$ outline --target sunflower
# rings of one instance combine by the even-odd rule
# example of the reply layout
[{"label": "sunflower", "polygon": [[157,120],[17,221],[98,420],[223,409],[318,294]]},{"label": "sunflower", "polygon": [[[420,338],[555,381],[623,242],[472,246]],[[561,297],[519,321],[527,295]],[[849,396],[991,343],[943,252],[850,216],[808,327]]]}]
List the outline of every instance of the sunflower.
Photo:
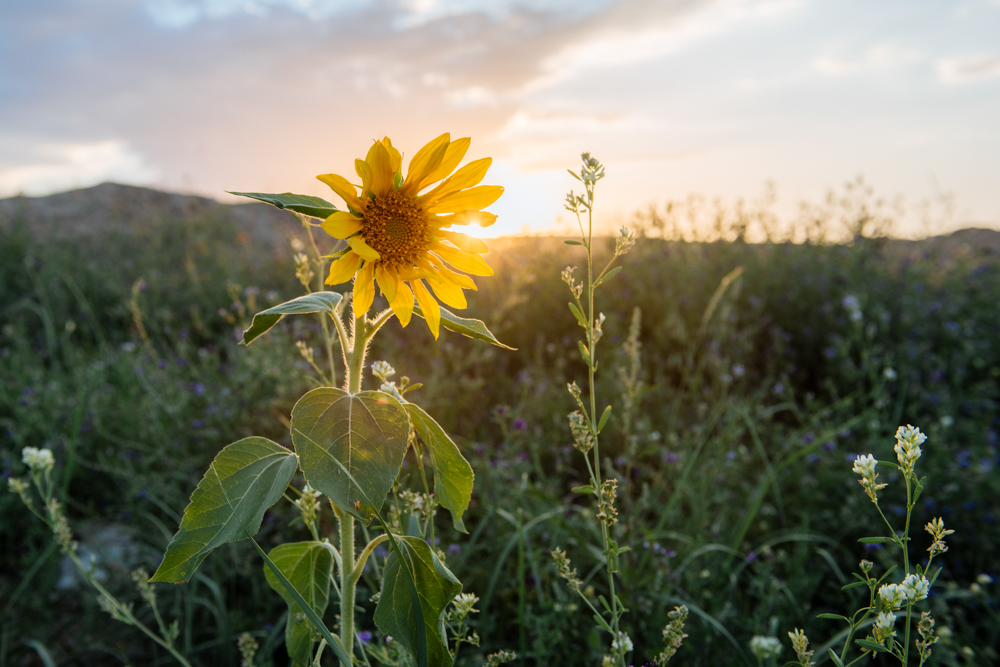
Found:
[{"label": "sunflower", "polygon": [[[354,279],[353,295],[355,317],[363,317],[373,302],[376,283],[404,328],[411,321],[415,299],[435,339],[439,335],[440,307],[431,292],[444,304],[463,310],[467,305],[463,289],[477,289],[470,275],[489,276],[494,272],[481,256],[489,251],[485,243],[476,237],[449,229],[455,225],[477,224],[484,227],[494,223],[497,215],[480,210],[495,202],[503,192],[502,186],[479,185],[492,161],[491,157],[473,161],[452,174],[468,150],[470,138],[452,140],[446,132],[420,149],[410,161],[405,179],[401,172],[402,156],[388,138],[374,142],[365,159],[354,162],[361,185],[356,187],[343,177],[332,173],[316,176],[346,202],[349,211],[338,211],[327,218],[321,227],[333,237],[347,240],[348,250],[331,264],[326,284],[335,285]],[[422,192],[437,181],[443,181],[428,191]]]}]

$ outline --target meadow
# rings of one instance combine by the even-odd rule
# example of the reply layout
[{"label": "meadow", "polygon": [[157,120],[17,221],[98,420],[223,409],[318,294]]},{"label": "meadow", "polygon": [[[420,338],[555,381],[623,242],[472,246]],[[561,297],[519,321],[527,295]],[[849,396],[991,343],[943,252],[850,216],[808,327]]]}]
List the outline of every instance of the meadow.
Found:
[{"label": "meadow", "polygon": [[[716,240],[681,238],[654,215],[636,215],[637,244],[603,294],[605,352],[598,394],[615,406],[601,444],[607,473],[620,480],[616,540],[632,549],[621,557],[622,597],[637,666],[661,649],[660,632],[676,604],[691,610],[677,665],[758,665],[748,646],[754,635],[779,637],[791,658],[786,631],[802,627],[818,649],[835,640],[840,628],[817,614],[858,608],[861,592],[841,589],[861,558],[881,563],[882,544],[858,544],[877,520],[850,467],[860,452],[891,460],[896,427],[915,424],[928,435],[921,466],[928,479],[914,524],[942,515],[953,530],[939,583],[928,602],[941,631],[930,665],[990,664],[1000,659],[1000,442],[1000,244],[992,236],[967,232],[920,242],[891,241],[859,226],[852,242],[746,243],[736,214]],[[255,433],[289,446],[288,416],[297,397],[318,381],[294,343],[321,348],[319,319],[287,318],[258,343],[238,344],[254,313],[301,294],[291,246],[248,236],[224,209],[163,218],[93,238],[39,238],[17,218],[0,225],[0,462],[5,477],[23,475],[22,447],[48,447],[57,459],[54,475],[74,533],[107,588],[148,616],[128,573],[139,566],[153,572],[205,467],[225,444]],[[467,309],[515,352],[444,332],[436,343],[425,328],[390,323],[368,358],[387,361],[415,383],[420,402],[456,439],[477,474],[464,536],[440,515],[435,533],[449,568],[481,599],[471,620],[482,646],[464,648],[458,664],[479,666],[487,653],[513,648],[525,665],[599,665],[604,644],[552,565],[549,551],[562,546],[579,568],[587,597],[604,594],[593,509],[571,490],[587,479],[565,420],[575,405],[565,386],[586,377],[560,271],[583,260],[580,250],[554,238],[505,238],[490,242],[494,278],[480,280]],[[0,665],[170,665],[170,657],[128,626],[113,622],[59,554],[51,535],[10,492],[0,496]],[[220,547],[188,585],[156,585],[163,615],[178,620],[180,649],[194,665],[240,665],[237,637],[247,631],[258,640],[257,666],[288,664],[282,637],[287,608],[265,583],[258,556],[245,541]],[[257,539],[264,546],[307,536],[295,506],[281,502],[269,511]],[[360,581],[357,604],[371,612],[375,578]],[[905,499],[891,486],[882,504],[889,515],[901,513]],[[910,548],[916,559],[930,541],[920,533]],[[334,520],[327,506],[319,524],[330,534]],[[597,255],[613,252],[611,236],[596,247]],[[381,641],[374,626],[361,626],[371,642]],[[411,456],[402,477],[418,475]]]}]

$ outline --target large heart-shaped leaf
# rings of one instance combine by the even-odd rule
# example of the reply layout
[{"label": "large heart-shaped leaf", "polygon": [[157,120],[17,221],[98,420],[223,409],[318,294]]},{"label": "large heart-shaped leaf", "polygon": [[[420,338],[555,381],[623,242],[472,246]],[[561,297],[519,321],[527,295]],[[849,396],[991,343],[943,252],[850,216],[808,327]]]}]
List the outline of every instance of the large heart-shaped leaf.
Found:
[{"label": "large heart-shaped leaf", "polygon": [[[274,548],[268,555],[276,567],[311,608],[322,618],[328,604],[333,565],[332,548],[329,544],[312,541],[282,544]],[[285,636],[288,653],[294,665],[306,667],[312,663],[313,631],[312,625],[292,596],[269,568],[265,566],[264,571],[267,582],[288,604],[289,610]]]},{"label": "large heart-shaped leaf", "polygon": [[336,317],[336,308],[343,296],[337,292],[321,291],[302,296],[258,313],[254,317],[250,328],[243,333],[243,343],[247,345],[268,331],[286,315],[291,314],[306,314],[320,312],[328,312],[331,316]]},{"label": "large heart-shaped leaf", "polygon": [[461,590],[462,585],[421,538],[396,536],[396,541],[403,560],[393,549],[385,565],[382,588],[374,617],[375,623],[384,634],[394,637],[415,655],[417,650],[417,616],[403,567],[407,567],[412,575],[419,597],[426,632],[428,667],[450,667],[453,661],[447,647],[443,614],[446,607]]},{"label": "large heart-shaped leaf", "polygon": [[[474,319],[462,318],[440,306],[441,325],[448,330],[510,350],[516,349],[499,342],[482,321]],[[413,314],[424,317],[419,305],[414,305]]]},{"label": "large heart-shaped leaf", "polygon": [[305,478],[313,488],[326,495],[343,510],[368,523],[381,508],[385,498],[397,477],[408,446],[409,423],[406,412],[398,401],[387,393],[370,391],[353,394],[335,388],[317,388],[304,395],[293,408],[291,422],[292,438]]},{"label": "large heart-shaped leaf", "polygon": [[296,457],[293,452],[265,438],[249,437],[231,444],[220,451],[192,495],[178,531],[171,541],[160,565],[150,581],[179,583],[187,581],[205,558],[214,548],[231,541],[246,539],[246,531],[255,534],[259,529],[264,514],[283,494],[296,470]]},{"label": "large heart-shaped leaf", "polygon": [[247,197],[270,204],[278,208],[298,212],[313,217],[325,219],[337,211],[333,204],[319,197],[289,193],[276,194],[226,191],[232,194]]},{"label": "large heart-shaped leaf", "polygon": [[434,468],[434,490],[437,501],[451,512],[455,529],[463,533],[467,532],[461,517],[469,505],[474,482],[474,473],[471,466],[461,453],[457,446],[439,424],[420,407],[409,402],[405,407],[413,425],[422,440],[429,448]]}]

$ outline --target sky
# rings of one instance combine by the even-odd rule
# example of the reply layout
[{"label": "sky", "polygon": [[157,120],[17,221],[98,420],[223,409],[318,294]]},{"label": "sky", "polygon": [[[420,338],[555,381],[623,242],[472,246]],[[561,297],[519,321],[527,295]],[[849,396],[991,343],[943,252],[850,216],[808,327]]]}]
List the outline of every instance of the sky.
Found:
[{"label": "sky", "polygon": [[353,176],[353,159],[364,156],[372,140],[388,135],[407,157],[441,132],[473,137],[468,159],[494,157],[486,182],[506,186],[504,197],[490,209],[500,215],[492,234],[564,228],[563,195],[576,184],[567,173],[587,150],[606,165],[607,177],[598,187],[598,214],[603,225],[628,220],[633,211],[696,193],[730,203],[759,198],[770,181],[776,186],[778,214],[792,217],[800,201],[820,202],[828,191],[862,176],[878,195],[905,205],[895,234],[909,238],[969,226],[1000,227],[1000,0],[534,0],[4,0],[0,5],[0,197],[21,193],[37,196],[112,180],[235,201],[225,190],[314,194],[340,202],[314,175],[332,172]]}]

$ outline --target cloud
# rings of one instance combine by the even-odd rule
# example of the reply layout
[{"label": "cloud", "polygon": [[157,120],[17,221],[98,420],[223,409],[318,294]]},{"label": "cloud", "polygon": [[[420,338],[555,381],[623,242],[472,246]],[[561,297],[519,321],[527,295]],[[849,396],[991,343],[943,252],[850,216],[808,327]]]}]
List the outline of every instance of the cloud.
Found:
[{"label": "cloud", "polygon": [[814,59],[812,63],[814,69],[824,74],[832,76],[841,76],[861,72],[872,72],[893,70],[920,62],[923,58],[922,53],[918,50],[888,43],[873,46],[867,49],[860,58],[841,58],[829,56],[825,56]]},{"label": "cloud", "polygon": [[52,143],[43,141],[27,142],[21,137],[0,138],[1,153],[7,156],[0,164],[0,197],[19,193],[37,195],[80,187],[85,187],[108,181],[136,184],[145,184],[155,179],[157,175],[147,164],[144,158],[121,141],[111,141]]},{"label": "cloud", "polygon": [[1000,76],[1000,55],[979,55],[944,58],[936,62],[936,69],[940,80],[949,84],[963,84],[993,77]]}]

